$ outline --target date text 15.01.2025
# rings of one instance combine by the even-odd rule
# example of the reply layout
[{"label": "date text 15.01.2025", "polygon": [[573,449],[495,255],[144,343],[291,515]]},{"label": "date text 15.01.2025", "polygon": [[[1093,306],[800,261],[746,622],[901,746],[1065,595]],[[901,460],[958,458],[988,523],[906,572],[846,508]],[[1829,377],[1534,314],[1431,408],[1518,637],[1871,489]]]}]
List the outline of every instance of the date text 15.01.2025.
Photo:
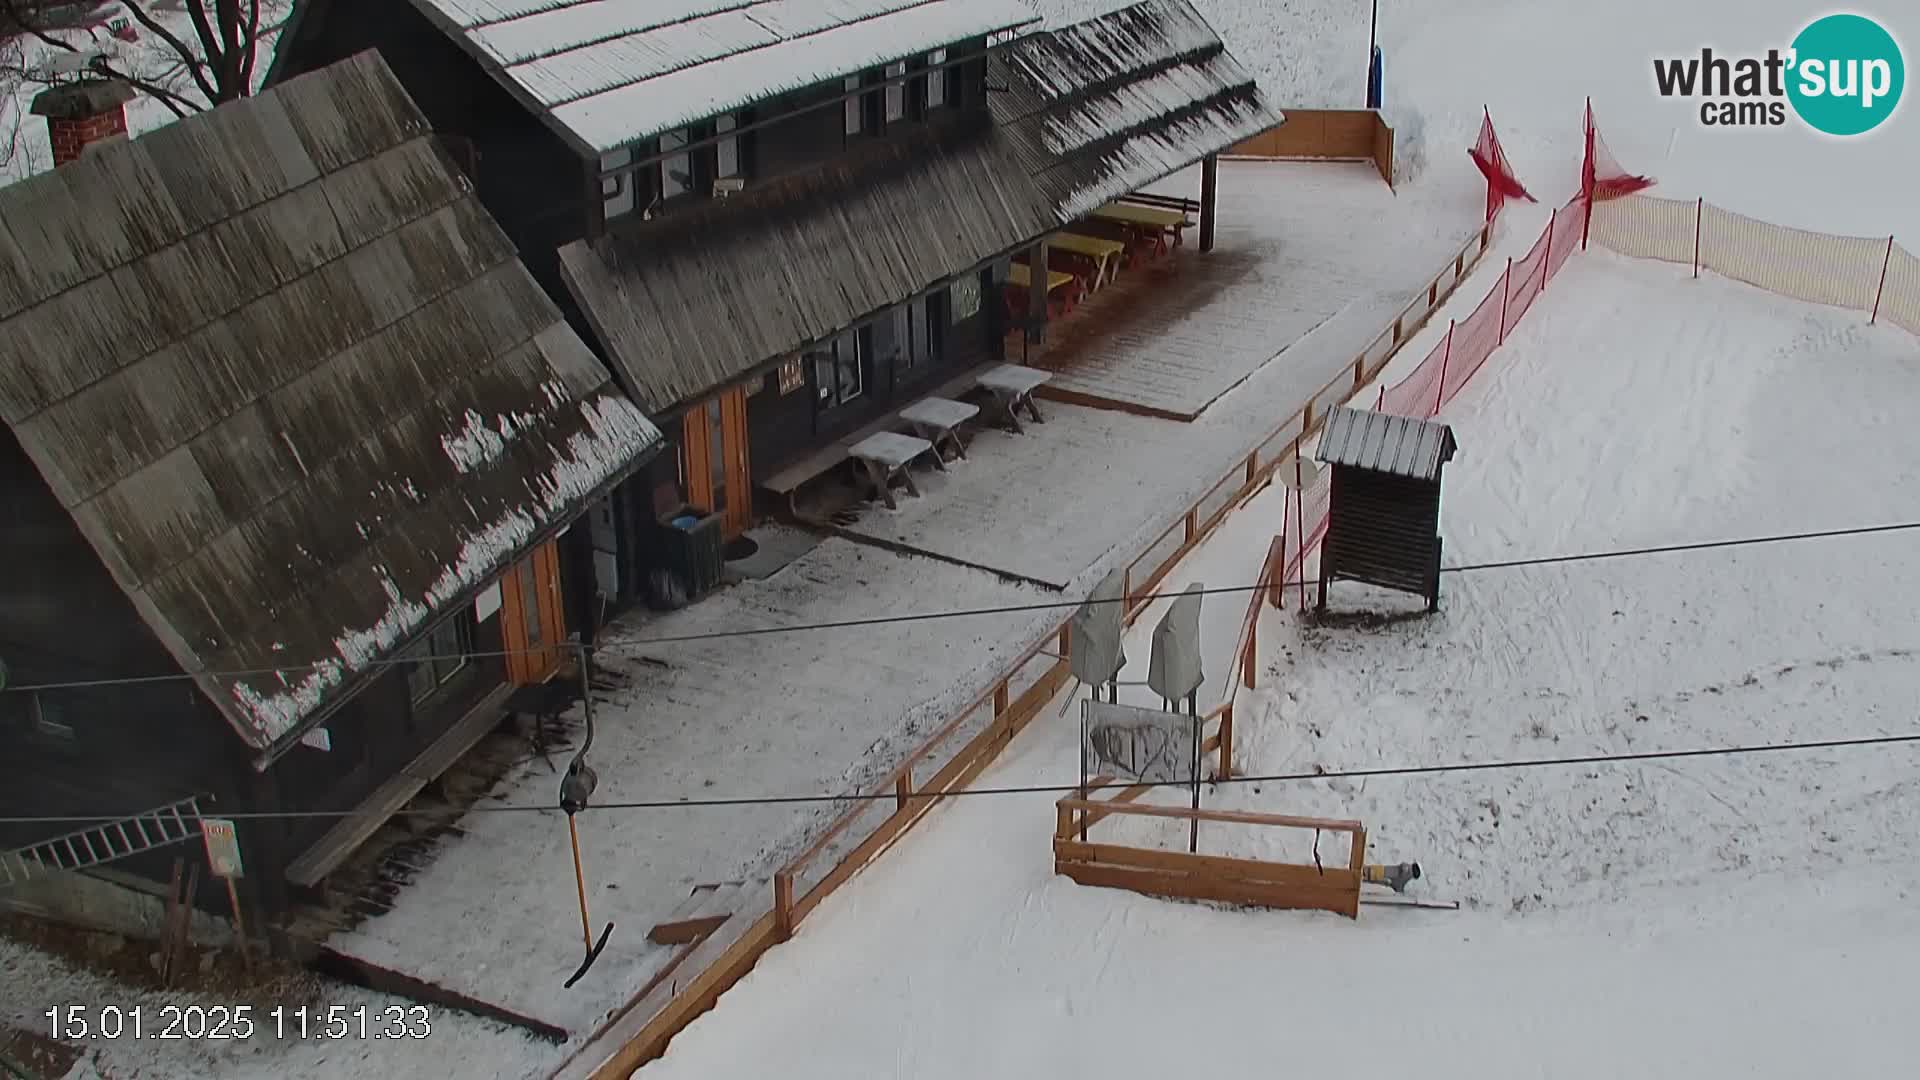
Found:
[{"label": "date text 15.01.2025", "polygon": [[432,1016],[428,1006],[372,1005],[281,1006],[259,1009],[250,1005],[189,1005],[137,1006],[72,1004],[51,1007],[43,1012],[55,1040],[244,1040],[253,1038],[346,1040],[416,1040],[428,1038],[432,1032]]}]

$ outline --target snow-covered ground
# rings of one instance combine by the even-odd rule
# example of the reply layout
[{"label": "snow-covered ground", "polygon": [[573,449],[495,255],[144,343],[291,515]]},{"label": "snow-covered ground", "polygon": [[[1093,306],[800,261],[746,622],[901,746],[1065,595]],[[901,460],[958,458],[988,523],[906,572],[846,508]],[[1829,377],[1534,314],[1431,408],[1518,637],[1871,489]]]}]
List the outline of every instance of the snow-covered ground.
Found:
[{"label": "snow-covered ground", "polygon": [[[1912,749],[1894,748],[1346,781],[1224,785],[1208,791],[1210,805],[1359,818],[1370,827],[1370,861],[1421,861],[1421,893],[1464,900],[1461,913],[1365,909],[1358,924],[1326,915],[1220,911],[1079,887],[1051,873],[1049,795],[957,799],[825,905],[644,1075],[751,1076],[776,1058],[801,1076],[1029,1074],[1057,1069],[1137,1077],[1180,1066],[1202,1045],[1210,1071],[1249,1076],[1274,1066],[1340,1069],[1355,1052],[1441,1074],[1806,1076],[1823,1062],[1849,1076],[1901,1069],[1910,1052],[1893,1004],[1919,993],[1920,920],[1909,901],[1920,875],[1903,853],[1920,811]],[[1253,775],[1759,743],[1908,731],[1920,677],[1908,599],[1920,590],[1910,539],[1898,534],[1448,576],[1440,616],[1373,627],[1302,628],[1290,612],[1262,617],[1261,688],[1241,694],[1238,767]],[[1596,252],[1575,257],[1514,337],[1448,409],[1463,449],[1449,469],[1442,526],[1451,564],[1913,519],[1920,497],[1910,462],[1920,439],[1900,418],[1915,405],[1911,337],[1850,314],[1783,302],[1748,288]],[[1171,581],[1249,581],[1279,520],[1277,491],[1243,508]],[[1052,706],[980,786],[1074,783],[1074,722]],[[1210,597],[1203,627],[1212,674],[1201,700],[1218,700],[1240,604]],[[1408,611],[1419,604],[1345,584],[1332,593],[1335,610]],[[1305,855],[1203,831],[1202,851]],[[1149,654],[1150,612],[1128,643],[1137,670]],[[805,1032],[809,1055],[782,1054]]]}]

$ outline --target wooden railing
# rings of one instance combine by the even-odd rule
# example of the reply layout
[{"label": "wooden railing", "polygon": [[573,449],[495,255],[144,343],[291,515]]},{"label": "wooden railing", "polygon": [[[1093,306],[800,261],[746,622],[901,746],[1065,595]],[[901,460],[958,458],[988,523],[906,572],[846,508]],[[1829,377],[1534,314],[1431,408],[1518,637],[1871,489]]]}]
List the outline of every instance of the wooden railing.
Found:
[{"label": "wooden railing", "polygon": [[[772,875],[770,904],[743,911],[703,946],[706,957],[690,956],[680,969],[691,973],[672,999],[662,1002],[636,1001],[606,1024],[557,1077],[621,1078],[664,1052],[667,1041],[708,1007],[770,947],[783,940],[832,893],[918,822],[943,796],[966,787],[1069,680],[1067,616],[1026,647],[1009,667],[827,827],[826,831]],[[1368,346],[1163,529],[1124,569],[1126,620],[1130,624],[1155,597],[1155,589],[1181,559],[1211,533],[1233,508],[1252,496],[1321,424],[1328,407],[1345,402],[1380,371],[1450,295],[1490,245],[1492,223],[1486,223],[1459,248],[1447,264]],[[1205,719],[1219,726],[1207,739],[1206,750],[1221,750],[1219,772],[1231,772],[1232,700],[1210,710]],[[1241,645],[1242,679],[1250,677],[1250,646]]]},{"label": "wooden railing", "polygon": [[[1121,888],[1153,896],[1275,908],[1323,910],[1358,918],[1367,831],[1360,822],[1233,811],[1067,798],[1058,801],[1054,842],[1056,872],[1086,886]],[[1350,834],[1347,865],[1296,864],[1094,842],[1087,838],[1092,825],[1113,815],[1187,821],[1197,844],[1202,823],[1233,824]]]}]

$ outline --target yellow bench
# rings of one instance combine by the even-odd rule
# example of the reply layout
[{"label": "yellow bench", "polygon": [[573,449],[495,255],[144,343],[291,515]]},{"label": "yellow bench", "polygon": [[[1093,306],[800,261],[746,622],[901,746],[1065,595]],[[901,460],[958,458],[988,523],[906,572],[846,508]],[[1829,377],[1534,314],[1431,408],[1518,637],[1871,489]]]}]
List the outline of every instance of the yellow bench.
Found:
[{"label": "yellow bench", "polygon": [[[1014,263],[1009,267],[1008,284],[1022,288],[1031,288],[1031,276],[1027,264]],[[1073,282],[1073,275],[1063,271],[1050,271],[1047,278],[1047,291],[1051,293]]]}]

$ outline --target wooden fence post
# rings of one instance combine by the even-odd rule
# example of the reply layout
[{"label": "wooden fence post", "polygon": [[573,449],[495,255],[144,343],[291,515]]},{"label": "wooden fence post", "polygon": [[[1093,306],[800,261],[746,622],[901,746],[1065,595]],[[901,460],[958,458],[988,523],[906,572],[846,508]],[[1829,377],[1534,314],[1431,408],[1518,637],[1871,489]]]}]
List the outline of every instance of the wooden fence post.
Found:
[{"label": "wooden fence post", "polygon": [[1700,196],[1697,200],[1696,211],[1696,229],[1694,249],[1693,272],[1693,278],[1699,278],[1701,242],[1704,203],[1704,199]]},{"label": "wooden fence post", "polygon": [[906,810],[911,790],[910,765],[902,769],[896,780],[896,811],[902,811]]},{"label": "wooden fence post", "polygon": [[1357,392],[1365,382],[1365,358],[1364,354],[1356,358],[1354,365],[1353,390]]},{"label": "wooden fence post", "polygon": [[774,877],[774,890],[775,926],[777,939],[784,941],[791,937],[793,926],[792,912],[793,904],[792,872],[788,870],[780,870]]},{"label": "wooden fence post", "polygon": [[1507,326],[1508,299],[1510,292],[1510,276],[1513,263],[1513,259],[1509,256],[1506,269],[1503,273],[1502,284],[1502,304],[1500,320],[1500,328],[1497,340],[1497,345],[1503,345]]},{"label": "wooden fence post", "polygon": [[1219,778],[1224,780],[1232,776],[1233,703],[1228,701],[1220,718],[1219,769]]},{"label": "wooden fence post", "polygon": [[1881,301],[1890,263],[1890,259],[1894,244],[1894,237],[1890,234],[1885,255],[1883,259],[1883,266],[1870,318],[1870,326],[1877,321],[1877,314]]},{"label": "wooden fence post", "polygon": [[1442,403],[1444,392],[1444,385],[1450,360],[1451,342],[1457,320],[1450,320],[1448,333],[1443,345],[1442,365],[1436,387],[1436,392],[1433,405],[1429,414],[1429,418],[1437,415]]}]

